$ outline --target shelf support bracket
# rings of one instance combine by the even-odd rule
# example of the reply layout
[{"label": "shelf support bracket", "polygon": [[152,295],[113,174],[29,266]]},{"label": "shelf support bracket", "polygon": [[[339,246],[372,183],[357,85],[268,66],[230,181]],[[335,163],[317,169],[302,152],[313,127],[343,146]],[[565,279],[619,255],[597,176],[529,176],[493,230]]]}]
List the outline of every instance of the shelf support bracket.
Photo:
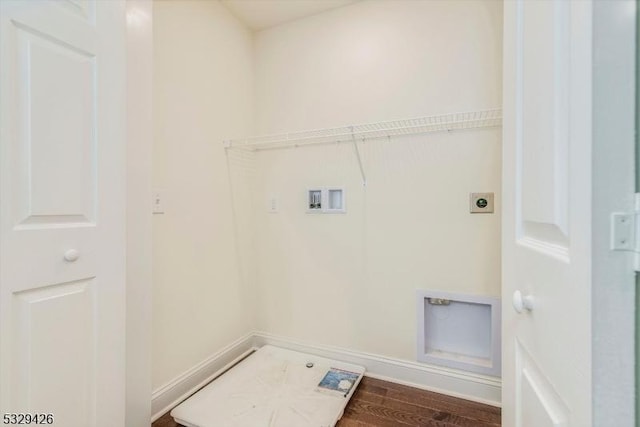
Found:
[{"label": "shelf support bracket", "polygon": [[354,129],[352,125],[350,128],[352,140],[356,155],[363,183],[363,187],[366,187],[366,177],[362,162],[360,153],[354,133]]}]

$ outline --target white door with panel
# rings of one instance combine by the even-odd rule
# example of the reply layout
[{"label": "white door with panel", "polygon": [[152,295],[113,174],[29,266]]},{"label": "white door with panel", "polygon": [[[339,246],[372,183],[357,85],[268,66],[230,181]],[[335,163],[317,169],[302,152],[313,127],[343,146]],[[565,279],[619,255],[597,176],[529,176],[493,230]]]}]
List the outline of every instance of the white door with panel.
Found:
[{"label": "white door with panel", "polygon": [[503,234],[503,427],[591,426],[591,421],[591,183],[591,135],[592,3],[588,1],[515,0],[504,3],[504,41]]},{"label": "white door with panel", "polygon": [[0,413],[52,413],[56,425],[67,427],[124,426],[125,338],[125,18],[124,1],[71,0],[49,1],[34,0],[24,1],[2,0],[0,4],[0,93],[0,346]]}]

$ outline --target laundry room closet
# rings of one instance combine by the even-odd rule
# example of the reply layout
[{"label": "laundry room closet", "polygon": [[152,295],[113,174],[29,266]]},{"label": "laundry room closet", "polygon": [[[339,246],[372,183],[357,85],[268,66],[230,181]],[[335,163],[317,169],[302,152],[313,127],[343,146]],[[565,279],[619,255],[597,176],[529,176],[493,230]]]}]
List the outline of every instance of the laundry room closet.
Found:
[{"label": "laundry room closet", "polygon": [[267,344],[334,357],[341,354],[368,361],[371,375],[494,405],[500,405],[500,246],[502,75],[502,2],[493,0],[461,1],[368,0],[331,2],[335,7],[298,17],[291,3],[291,18],[275,25],[242,19],[242,1],[154,1],[153,109],[154,115],[153,177],[154,194],[153,241],[153,414],[160,415],[180,396],[256,346]]}]

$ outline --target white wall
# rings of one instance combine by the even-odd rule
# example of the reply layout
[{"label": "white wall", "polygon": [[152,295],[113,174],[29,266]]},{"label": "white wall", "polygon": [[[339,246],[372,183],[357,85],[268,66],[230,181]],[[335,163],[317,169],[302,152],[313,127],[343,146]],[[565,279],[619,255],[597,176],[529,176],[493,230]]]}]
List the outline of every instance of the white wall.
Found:
[{"label": "white wall", "polygon": [[365,0],[357,3],[259,32],[256,36],[256,120],[258,133],[280,132],[434,114],[500,106],[501,85],[502,1]]},{"label": "white wall", "polygon": [[166,209],[163,215],[154,215],[153,232],[153,387],[158,388],[253,329],[252,312],[246,287],[242,279],[236,251],[229,178],[224,152],[220,141],[230,135],[251,133],[252,103],[252,35],[217,1],[154,1],[154,130],[153,177],[154,186],[164,190]]},{"label": "white wall", "polygon": [[[259,300],[258,327],[268,332],[307,341],[413,360],[416,352],[415,289],[433,289],[485,295],[500,295],[500,131],[492,129],[395,138],[391,141],[366,142],[361,147],[368,184],[364,189],[352,145],[325,146],[261,152],[255,156],[255,208],[253,222],[255,228],[256,280]],[[255,115],[258,134],[325,127],[496,107],[501,105],[502,5],[497,1],[378,1],[372,0],[334,10],[257,33],[255,39]],[[305,188],[321,185],[339,185],[347,187],[347,215],[306,215]],[[469,215],[468,192],[496,192],[496,212],[492,215]],[[267,213],[267,199],[272,195],[279,197],[279,213]]]}]

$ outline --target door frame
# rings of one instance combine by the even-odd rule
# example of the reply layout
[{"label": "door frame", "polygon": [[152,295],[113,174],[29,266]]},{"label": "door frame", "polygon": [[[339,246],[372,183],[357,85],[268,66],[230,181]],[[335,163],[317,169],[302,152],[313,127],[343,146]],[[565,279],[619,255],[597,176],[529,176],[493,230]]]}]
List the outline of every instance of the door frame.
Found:
[{"label": "door frame", "polygon": [[151,213],[153,120],[152,116],[153,84],[153,0],[126,0],[127,28],[127,137],[126,168],[127,172],[126,225],[127,229],[126,286],[126,376],[125,414],[126,426],[137,427],[149,426],[151,422],[152,366],[151,348],[152,340],[152,217]]},{"label": "door frame", "polygon": [[613,2],[593,1],[593,81],[592,108],[593,114],[592,239],[592,334],[593,380],[593,425],[633,426],[635,422],[635,277],[632,257],[629,252],[614,252],[610,250],[611,212],[634,212],[635,173],[635,143],[636,107],[635,103],[636,67],[636,2],[631,0]]}]

